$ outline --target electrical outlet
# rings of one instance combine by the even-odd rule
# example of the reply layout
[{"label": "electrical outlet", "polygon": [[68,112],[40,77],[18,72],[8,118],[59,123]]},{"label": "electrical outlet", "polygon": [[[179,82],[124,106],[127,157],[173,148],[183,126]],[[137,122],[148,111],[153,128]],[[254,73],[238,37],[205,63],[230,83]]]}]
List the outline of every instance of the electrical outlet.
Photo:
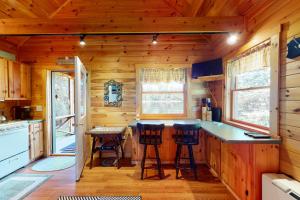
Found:
[{"label": "electrical outlet", "polygon": [[36,111],[38,112],[42,112],[43,111],[43,107],[41,105],[37,105],[39,106],[36,106]]}]

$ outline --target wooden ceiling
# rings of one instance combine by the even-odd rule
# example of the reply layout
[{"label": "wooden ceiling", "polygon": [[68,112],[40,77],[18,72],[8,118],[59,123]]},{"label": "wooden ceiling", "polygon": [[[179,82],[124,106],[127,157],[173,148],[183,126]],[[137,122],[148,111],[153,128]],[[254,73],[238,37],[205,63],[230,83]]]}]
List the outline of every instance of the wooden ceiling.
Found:
[{"label": "wooden ceiling", "polygon": [[108,0],[110,1],[104,0],[0,0],[0,19],[11,18],[87,18],[110,17],[116,18],[121,17],[176,17],[217,16],[245,16],[246,14],[255,12],[265,6],[269,5],[274,1],[266,0]]},{"label": "wooden ceiling", "polygon": [[[198,32],[246,32],[244,21],[255,20],[257,14],[263,12],[278,1],[274,0],[108,0],[51,0],[0,0],[0,33],[1,37],[0,44],[6,51],[23,53],[23,55],[35,53],[37,49],[46,54],[55,53],[60,55],[78,52],[87,53],[92,50],[100,55],[124,55],[133,54],[143,56],[156,56],[170,51],[173,56],[187,51],[193,56],[197,56],[210,58],[216,47],[226,40],[227,34],[182,35],[183,33]],[[87,46],[82,49],[78,44],[79,36],[24,36],[2,37],[6,34],[43,34],[48,33],[52,34],[85,33],[124,33],[127,32],[144,33],[177,32],[181,34],[173,35],[159,35],[159,45],[151,45],[152,35],[142,35],[86,36]]]}]

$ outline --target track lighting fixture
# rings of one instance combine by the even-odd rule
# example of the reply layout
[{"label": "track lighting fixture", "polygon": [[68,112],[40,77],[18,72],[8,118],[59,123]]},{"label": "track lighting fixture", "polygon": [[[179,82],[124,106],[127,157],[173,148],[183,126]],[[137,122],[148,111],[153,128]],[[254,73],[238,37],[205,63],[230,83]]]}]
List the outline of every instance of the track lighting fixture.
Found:
[{"label": "track lighting fixture", "polygon": [[152,44],[155,45],[157,44],[157,40],[158,34],[154,34],[156,35],[153,35]]},{"label": "track lighting fixture", "polygon": [[78,43],[82,46],[85,46],[86,44],[85,40],[83,39],[85,39],[85,35],[80,35],[80,43]]}]

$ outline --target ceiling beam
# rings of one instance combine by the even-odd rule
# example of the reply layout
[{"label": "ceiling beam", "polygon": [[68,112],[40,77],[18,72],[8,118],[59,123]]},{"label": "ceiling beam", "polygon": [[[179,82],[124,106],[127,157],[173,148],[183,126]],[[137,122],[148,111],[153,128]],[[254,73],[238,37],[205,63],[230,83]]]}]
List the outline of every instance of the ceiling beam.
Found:
[{"label": "ceiling beam", "polygon": [[197,33],[220,32],[241,32],[245,29],[244,24],[244,17],[223,17],[165,17],[155,18],[151,17],[141,18],[134,17],[110,19],[93,19],[89,18],[83,19],[62,19],[32,18],[28,18],[0,19],[0,35],[20,35],[57,34],[90,34],[131,33]]}]

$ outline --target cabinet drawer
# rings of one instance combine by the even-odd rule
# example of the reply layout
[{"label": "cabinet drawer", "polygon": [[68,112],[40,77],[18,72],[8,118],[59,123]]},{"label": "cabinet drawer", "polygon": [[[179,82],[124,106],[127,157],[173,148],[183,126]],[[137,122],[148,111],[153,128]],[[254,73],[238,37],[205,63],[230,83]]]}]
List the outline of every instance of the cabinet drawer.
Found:
[{"label": "cabinet drawer", "polygon": [[24,152],[17,155],[7,159],[0,162],[0,178],[1,178],[25,166],[29,163],[29,152],[27,151]]},{"label": "cabinet drawer", "polygon": [[36,123],[38,124],[33,124],[34,131],[38,131],[42,130],[42,123]]}]

